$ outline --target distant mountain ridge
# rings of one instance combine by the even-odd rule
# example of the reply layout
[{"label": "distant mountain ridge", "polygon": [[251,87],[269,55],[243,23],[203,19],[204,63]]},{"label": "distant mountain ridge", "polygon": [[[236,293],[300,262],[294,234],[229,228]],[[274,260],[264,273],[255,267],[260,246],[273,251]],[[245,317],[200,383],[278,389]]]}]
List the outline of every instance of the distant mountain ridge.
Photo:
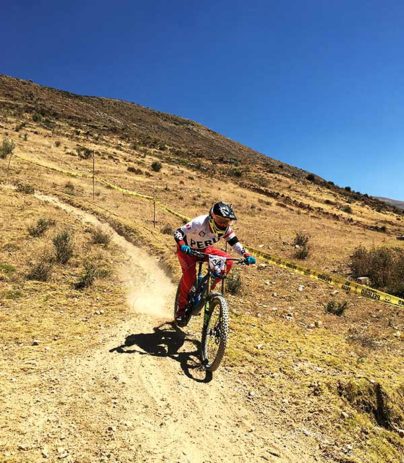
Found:
[{"label": "distant mountain ridge", "polygon": [[390,205],[392,205],[400,209],[404,210],[404,201],[397,200],[389,198],[381,197],[376,197],[377,199],[386,203]]}]

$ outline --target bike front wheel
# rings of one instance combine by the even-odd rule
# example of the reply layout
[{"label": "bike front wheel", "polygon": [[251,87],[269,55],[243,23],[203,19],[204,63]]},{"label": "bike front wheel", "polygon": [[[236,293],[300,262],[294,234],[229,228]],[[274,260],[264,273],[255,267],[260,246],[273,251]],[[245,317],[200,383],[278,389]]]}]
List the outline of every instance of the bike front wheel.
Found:
[{"label": "bike front wheel", "polygon": [[215,371],[219,366],[223,358],[227,344],[229,327],[229,319],[227,302],[222,295],[214,295],[210,299],[205,310],[205,318],[202,333],[202,361],[207,371]]}]

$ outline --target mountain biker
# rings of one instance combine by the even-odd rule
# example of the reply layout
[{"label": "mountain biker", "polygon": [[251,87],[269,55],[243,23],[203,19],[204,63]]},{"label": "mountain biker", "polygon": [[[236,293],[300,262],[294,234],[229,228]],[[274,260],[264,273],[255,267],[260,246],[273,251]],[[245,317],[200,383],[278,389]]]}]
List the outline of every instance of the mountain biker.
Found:
[{"label": "mountain biker", "polygon": [[[231,205],[221,202],[217,202],[210,209],[209,214],[198,216],[176,230],[174,236],[177,243],[177,254],[182,270],[182,277],[180,281],[178,307],[176,321],[179,326],[185,326],[187,322],[185,311],[188,301],[189,293],[195,281],[197,257],[190,255],[191,249],[208,254],[212,254],[224,257],[230,257],[230,255],[223,251],[214,247],[213,244],[224,238],[233,248],[237,253],[245,258],[248,265],[255,264],[257,260],[248,253],[239,241],[231,226],[232,221],[237,220],[236,216]],[[233,264],[229,259],[226,263],[226,274],[228,274]],[[212,285],[212,290],[220,279],[218,278]]]}]

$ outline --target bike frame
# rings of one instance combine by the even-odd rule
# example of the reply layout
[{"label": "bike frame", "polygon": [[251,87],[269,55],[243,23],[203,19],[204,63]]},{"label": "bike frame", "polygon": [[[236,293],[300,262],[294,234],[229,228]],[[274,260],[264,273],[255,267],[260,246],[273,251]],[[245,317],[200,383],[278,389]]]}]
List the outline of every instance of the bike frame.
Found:
[{"label": "bike frame", "polygon": [[[194,251],[190,254],[202,259],[198,261],[198,271],[196,275],[194,300],[199,294],[201,298],[201,303],[197,307],[193,307],[191,313],[199,313],[202,308],[201,306],[202,302],[206,309],[206,302],[208,302],[209,297],[208,297],[211,293],[211,287],[212,273],[208,261],[210,255],[208,254],[201,253],[197,251]],[[221,278],[221,295],[224,296],[225,292],[225,281],[227,274]],[[225,261],[230,260],[235,261],[239,263],[243,263],[244,259],[240,258],[224,257]],[[204,276],[202,271],[204,262],[207,264],[207,271]],[[205,287],[202,294],[201,292],[201,288],[204,284],[206,279],[206,289]]]}]

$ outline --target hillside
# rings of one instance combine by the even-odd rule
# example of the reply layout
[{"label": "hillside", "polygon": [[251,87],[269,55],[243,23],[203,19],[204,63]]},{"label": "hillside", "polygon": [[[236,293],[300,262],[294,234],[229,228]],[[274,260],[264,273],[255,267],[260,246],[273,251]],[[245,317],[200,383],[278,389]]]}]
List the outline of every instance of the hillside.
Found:
[{"label": "hillside", "polygon": [[389,198],[379,197],[376,199],[378,199],[386,203],[394,206],[400,209],[404,209],[404,201],[400,201]]},{"label": "hillside", "polygon": [[[231,312],[231,338],[223,366],[212,379],[198,377],[188,363],[195,357],[199,319],[182,333],[159,327],[170,319],[172,299],[164,293],[161,301],[159,282],[147,276],[158,272],[155,267],[144,268],[130,260],[122,243],[99,248],[90,241],[93,225],[83,225],[74,211],[84,211],[108,224],[130,243],[142,248],[171,277],[173,293],[180,274],[171,233],[184,219],[203,213],[219,198],[233,203],[239,218],[236,227],[239,238],[248,246],[328,274],[350,277],[350,257],[360,245],[368,249],[381,246],[403,250],[404,244],[395,237],[403,232],[404,212],[373,198],[335,186],[315,175],[263,156],[194,122],[121,101],[74,95],[17,79],[0,76],[0,140],[11,139],[15,145],[13,156],[1,160],[1,230],[0,293],[3,348],[1,386],[10,396],[0,428],[0,450],[4,461],[37,461],[45,451],[50,462],[69,457],[73,461],[130,461],[137,441],[142,461],[223,461],[221,447],[232,453],[229,461],[244,461],[245,455],[253,455],[253,461],[398,462],[403,446],[402,308],[349,293],[330,284],[309,279],[259,259],[257,267],[242,269],[240,293],[228,295]],[[48,281],[33,282],[25,277],[41,255],[52,247],[52,236],[66,227],[76,235],[74,258],[65,265],[57,265]],[[175,453],[180,437],[175,431],[178,421],[184,420],[183,429],[197,429],[198,420],[212,421],[208,440],[216,452],[207,451],[197,431],[185,434],[183,455]],[[109,271],[86,290],[78,292],[71,287],[81,276],[87,257]],[[26,231],[41,218],[55,218],[56,229],[51,228],[40,238],[34,238]],[[309,236],[309,253],[303,261],[296,259],[295,233]],[[125,304],[127,282],[139,288],[150,280],[149,291]],[[37,415],[44,429],[27,438],[26,409],[31,412],[31,425]],[[340,317],[325,309],[332,301],[347,308]],[[51,431],[60,407],[62,411],[61,432]],[[162,428],[168,450],[156,451]],[[51,389],[69,394],[68,399],[53,400]],[[73,403],[82,393],[83,418]],[[17,383],[24,389],[24,407],[20,407]],[[212,410],[206,411],[199,403],[206,396]],[[127,427],[130,413],[139,414],[139,419]],[[123,265],[132,268],[126,277],[118,270]],[[74,373],[70,381],[63,369],[66,364]],[[114,358],[106,354],[107,349],[119,348]],[[185,396],[193,403],[183,414]],[[139,432],[143,416],[148,430]],[[40,194],[55,197],[51,205]],[[223,433],[223,440],[215,444],[218,431]],[[83,440],[77,439],[77,429],[84,433]],[[155,429],[152,416],[161,418]],[[96,173],[93,193],[93,159]],[[92,411],[92,397],[98,406]]]}]

